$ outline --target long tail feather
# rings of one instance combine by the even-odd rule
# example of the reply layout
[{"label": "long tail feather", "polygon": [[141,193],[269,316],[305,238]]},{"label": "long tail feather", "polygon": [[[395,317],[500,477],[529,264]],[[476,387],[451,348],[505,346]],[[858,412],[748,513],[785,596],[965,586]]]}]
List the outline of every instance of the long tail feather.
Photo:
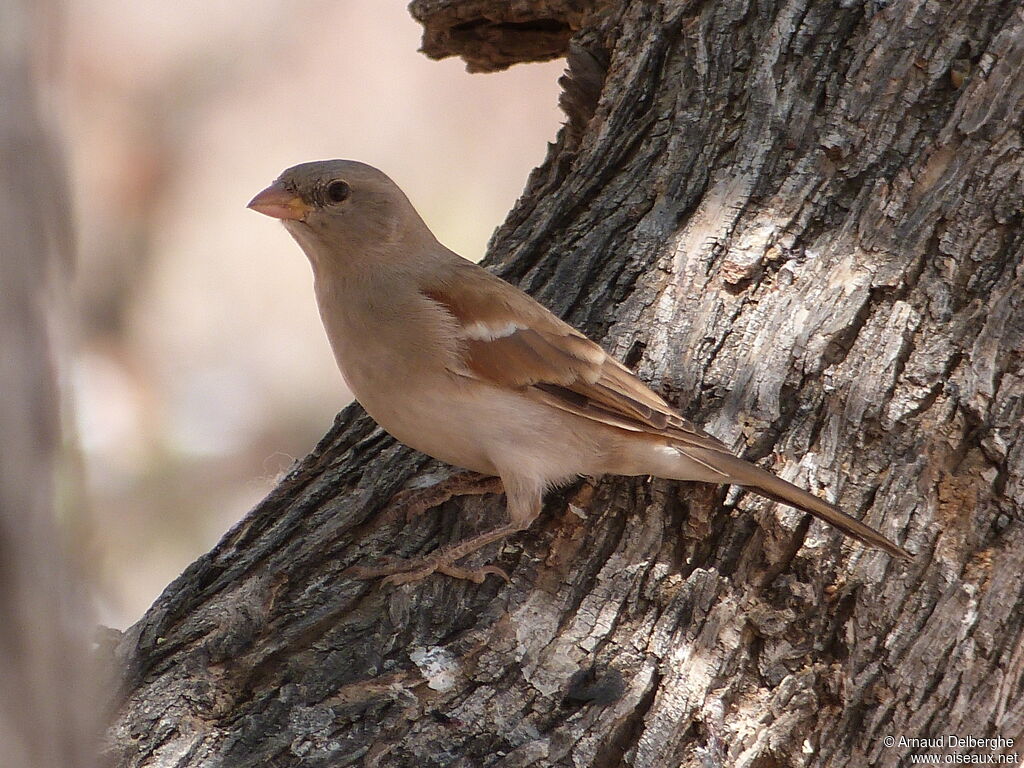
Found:
[{"label": "long tail feather", "polygon": [[883,550],[891,555],[908,561],[914,559],[911,554],[871,527],[841,511],[838,507],[752,464],[730,454],[709,451],[687,447],[679,450],[692,459],[694,453],[701,454],[701,463],[713,465],[718,470],[728,475],[728,482],[742,486],[762,496],[812,514],[840,530],[844,534],[865,544]]}]

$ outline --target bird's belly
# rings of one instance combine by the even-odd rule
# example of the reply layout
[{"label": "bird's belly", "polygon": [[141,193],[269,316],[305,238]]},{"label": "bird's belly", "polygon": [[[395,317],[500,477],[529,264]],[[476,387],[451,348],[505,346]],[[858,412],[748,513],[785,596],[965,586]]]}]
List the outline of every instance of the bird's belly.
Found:
[{"label": "bird's belly", "polygon": [[592,471],[591,459],[599,460],[604,451],[599,438],[582,420],[560,418],[560,414],[519,394],[476,382],[449,378],[434,386],[423,384],[411,386],[400,400],[376,397],[373,392],[355,392],[357,399],[380,426],[401,442],[442,461],[485,474],[526,474],[546,484],[555,484]]}]

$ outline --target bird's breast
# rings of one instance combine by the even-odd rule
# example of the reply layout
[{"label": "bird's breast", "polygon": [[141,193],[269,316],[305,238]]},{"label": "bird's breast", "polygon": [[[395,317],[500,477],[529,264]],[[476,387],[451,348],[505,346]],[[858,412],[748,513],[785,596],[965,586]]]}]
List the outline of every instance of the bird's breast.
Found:
[{"label": "bird's breast", "polygon": [[476,471],[493,474],[495,470],[488,458],[475,424],[480,410],[467,400],[465,386],[451,371],[459,366],[460,348],[448,317],[423,296],[391,297],[374,305],[369,303],[366,296],[340,297],[321,289],[317,291],[322,320],[342,376],[356,399],[377,423],[400,441],[443,461]]}]

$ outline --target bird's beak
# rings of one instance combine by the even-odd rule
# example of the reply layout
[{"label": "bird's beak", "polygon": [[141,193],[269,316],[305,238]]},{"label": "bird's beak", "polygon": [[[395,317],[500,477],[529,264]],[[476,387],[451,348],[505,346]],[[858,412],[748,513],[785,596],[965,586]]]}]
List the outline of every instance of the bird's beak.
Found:
[{"label": "bird's beak", "polygon": [[248,203],[247,207],[268,216],[284,220],[291,220],[304,221],[311,208],[296,194],[287,190],[280,181],[275,181],[272,185],[260,192]]}]

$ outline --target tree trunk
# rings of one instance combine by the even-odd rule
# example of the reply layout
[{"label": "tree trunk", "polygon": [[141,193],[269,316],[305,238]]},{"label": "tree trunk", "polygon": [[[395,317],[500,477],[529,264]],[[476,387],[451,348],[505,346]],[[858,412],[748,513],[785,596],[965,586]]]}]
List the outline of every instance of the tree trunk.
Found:
[{"label": "tree trunk", "polygon": [[500,565],[512,578],[477,585],[440,576],[399,588],[347,578],[348,566],[431,551],[502,519],[502,497],[460,498],[407,523],[387,511],[400,489],[432,483],[450,470],[394,442],[354,406],[266,500],[172,584],[118,647],[124,680],[109,750],[120,766],[704,766],[903,765],[912,752],[1017,756],[1016,745],[957,744],[949,737],[1023,739],[1024,417],[1024,228],[1024,16],[1016,2],[762,0],[573,2],[418,0],[412,10],[426,26],[431,56],[463,52],[476,70],[555,55],[536,40],[572,39],[563,102],[569,121],[491,245],[488,265],[604,344],[683,411],[748,458],[838,503],[917,554],[909,565],[865,549],[806,516],[733,489],[646,479],[583,480],[551,495],[532,529],[469,560]]}]

